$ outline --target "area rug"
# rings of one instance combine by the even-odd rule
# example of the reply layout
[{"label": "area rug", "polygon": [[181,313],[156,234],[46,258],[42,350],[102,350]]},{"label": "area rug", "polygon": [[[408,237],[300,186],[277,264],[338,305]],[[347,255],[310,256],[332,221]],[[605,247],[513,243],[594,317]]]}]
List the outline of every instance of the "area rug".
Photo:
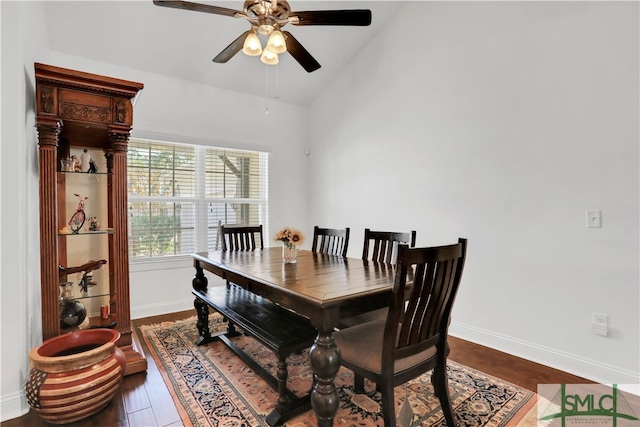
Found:
[{"label": "area rug", "polygon": [[[277,394],[267,383],[254,373],[232,352],[222,342],[216,341],[200,347],[195,344],[198,334],[195,317],[186,320],[140,327],[143,337],[167,385],[185,426],[267,426],[266,418],[275,406]],[[450,392],[455,412],[461,426],[489,426],[493,427],[535,425],[535,416],[531,420],[532,409],[535,402],[535,393],[449,360],[448,369]],[[353,376],[351,371],[341,367],[335,380],[341,404],[334,420],[335,426],[383,426],[380,396],[375,390],[375,384],[366,382],[366,394],[355,394],[353,390]],[[395,389],[396,410],[397,414],[407,397],[413,411],[412,426],[446,426],[438,399],[434,396],[429,373]],[[288,388],[298,395],[304,395],[309,389],[312,381],[307,352],[291,355],[288,360],[289,371]],[[250,337],[238,336],[232,340],[274,376],[277,366],[275,355]],[[317,425],[313,411],[308,411],[288,421],[286,427],[304,427]],[[210,328],[212,332],[226,328],[222,317],[213,313],[210,317]]]}]

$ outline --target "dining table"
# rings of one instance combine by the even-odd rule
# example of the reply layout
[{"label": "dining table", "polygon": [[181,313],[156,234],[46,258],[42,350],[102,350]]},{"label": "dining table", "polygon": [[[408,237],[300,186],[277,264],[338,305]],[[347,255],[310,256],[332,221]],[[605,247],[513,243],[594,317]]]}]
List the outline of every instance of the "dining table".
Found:
[{"label": "dining table", "polygon": [[[249,251],[212,251],[192,254],[195,275],[192,281],[194,295],[208,292],[207,271],[307,318],[318,333],[309,352],[309,362],[314,375],[314,383],[310,399],[319,427],[331,426],[339,405],[339,399],[334,380],[340,366],[340,351],[333,337],[333,333],[342,319],[387,306],[392,294],[395,269],[392,265],[353,258],[330,255],[299,249],[296,263],[283,263],[282,247],[271,247]],[[196,296],[194,303],[198,317],[197,324],[200,342],[208,342],[211,337],[208,325],[209,308],[206,303]]]}]

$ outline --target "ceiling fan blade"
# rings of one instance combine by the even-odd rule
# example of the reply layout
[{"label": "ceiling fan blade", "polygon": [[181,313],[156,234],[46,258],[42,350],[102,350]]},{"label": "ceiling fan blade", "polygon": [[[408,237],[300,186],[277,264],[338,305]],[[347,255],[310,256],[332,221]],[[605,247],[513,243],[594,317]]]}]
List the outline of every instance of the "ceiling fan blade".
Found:
[{"label": "ceiling fan blade", "polygon": [[163,0],[153,0],[153,3],[158,6],[189,10],[202,12],[233,17],[244,17],[245,13],[241,11],[215,6],[191,2],[185,1]]},{"label": "ceiling fan blade", "polygon": [[300,44],[298,40],[293,37],[290,32],[284,30],[285,41],[287,50],[291,55],[306,71],[310,73],[320,68],[321,66],[304,47]]},{"label": "ceiling fan blade", "polygon": [[226,63],[236,54],[243,48],[244,41],[247,36],[251,31],[246,31],[233,41],[214,58],[212,62],[221,63]]},{"label": "ceiling fan blade", "polygon": [[367,26],[371,24],[372,14],[370,10],[363,9],[359,10],[339,10],[315,11],[293,12],[290,21],[293,25],[321,25],[344,26]]}]

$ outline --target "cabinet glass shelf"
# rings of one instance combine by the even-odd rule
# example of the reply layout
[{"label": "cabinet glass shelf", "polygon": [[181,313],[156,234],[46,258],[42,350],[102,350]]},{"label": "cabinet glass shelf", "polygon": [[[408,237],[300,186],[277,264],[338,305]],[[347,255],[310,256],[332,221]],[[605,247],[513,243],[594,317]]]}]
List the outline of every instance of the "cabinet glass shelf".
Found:
[{"label": "cabinet glass shelf", "polygon": [[113,234],[115,230],[111,229],[106,229],[104,230],[88,231],[84,231],[76,233],[64,233],[58,232],[58,236],[62,236],[66,237],[71,236],[95,235],[99,235],[101,234],[106,235]]},{"label": "cabinet glass shelf", "polygon": [[82,172],[62,171],[58,171],[58,173],[62,174],[68,177],[72,176],[85,177],[90,177],[94,176],[97,177],[110,175],[110,173],[106,172]]},{"label": "cabinet glass shelf", "polygon": [[73,301],[74,300],[88,300],[98,298],[108,297],[112,295],[111,294],[107,292],[108,293],[91,294],[90,292],[85,295],[75,296],[73,296],[65,299]]}]

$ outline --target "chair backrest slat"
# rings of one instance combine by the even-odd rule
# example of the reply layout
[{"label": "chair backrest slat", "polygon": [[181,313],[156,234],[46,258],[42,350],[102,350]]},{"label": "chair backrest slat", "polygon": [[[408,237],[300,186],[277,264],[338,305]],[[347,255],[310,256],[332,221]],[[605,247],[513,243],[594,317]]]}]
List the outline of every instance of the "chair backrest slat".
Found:
[{"label": "chair backrest slat", "polygon": [[312,246],[312,253],[321,253],[346,257],[348,248],[350,230],[348,227],[344,229],[338,229],[322,228],[315,225]]},{"label": "chair backrest slat", "polygon": [[[394,299],[390,305],[385,330],[383,349],[387,360],[418,353],[441,339],[446,339],[450,315],[460,282],[465,262],[467,243],[466,239],[459,239],[458,244],[427,248],[410,248],[407,244],[399,243],[397,265],[394,286]],[[410,287],[408,301],[404,293],[408,282]],[[412,272],[413,281],[407,281]]]},{"label": "chair backrest slat", "polygon": [[[246,251],[264,248],[262,225],[251,226],[235,225],[221,225],[219,231],[221,243],[221,249],[224,251]],[[259,246],[257,246],[257,242],[259,242]]]},{"label": "chair backrest slat", "polygon": [[397,252],[398,244],[405,243],[411,247],[415,247],[416,235],[416,231],[406,232],[373,231],[368,228],[365,229],[364,239],[362,259],[385,263],[395,264],[397,257]]}]

